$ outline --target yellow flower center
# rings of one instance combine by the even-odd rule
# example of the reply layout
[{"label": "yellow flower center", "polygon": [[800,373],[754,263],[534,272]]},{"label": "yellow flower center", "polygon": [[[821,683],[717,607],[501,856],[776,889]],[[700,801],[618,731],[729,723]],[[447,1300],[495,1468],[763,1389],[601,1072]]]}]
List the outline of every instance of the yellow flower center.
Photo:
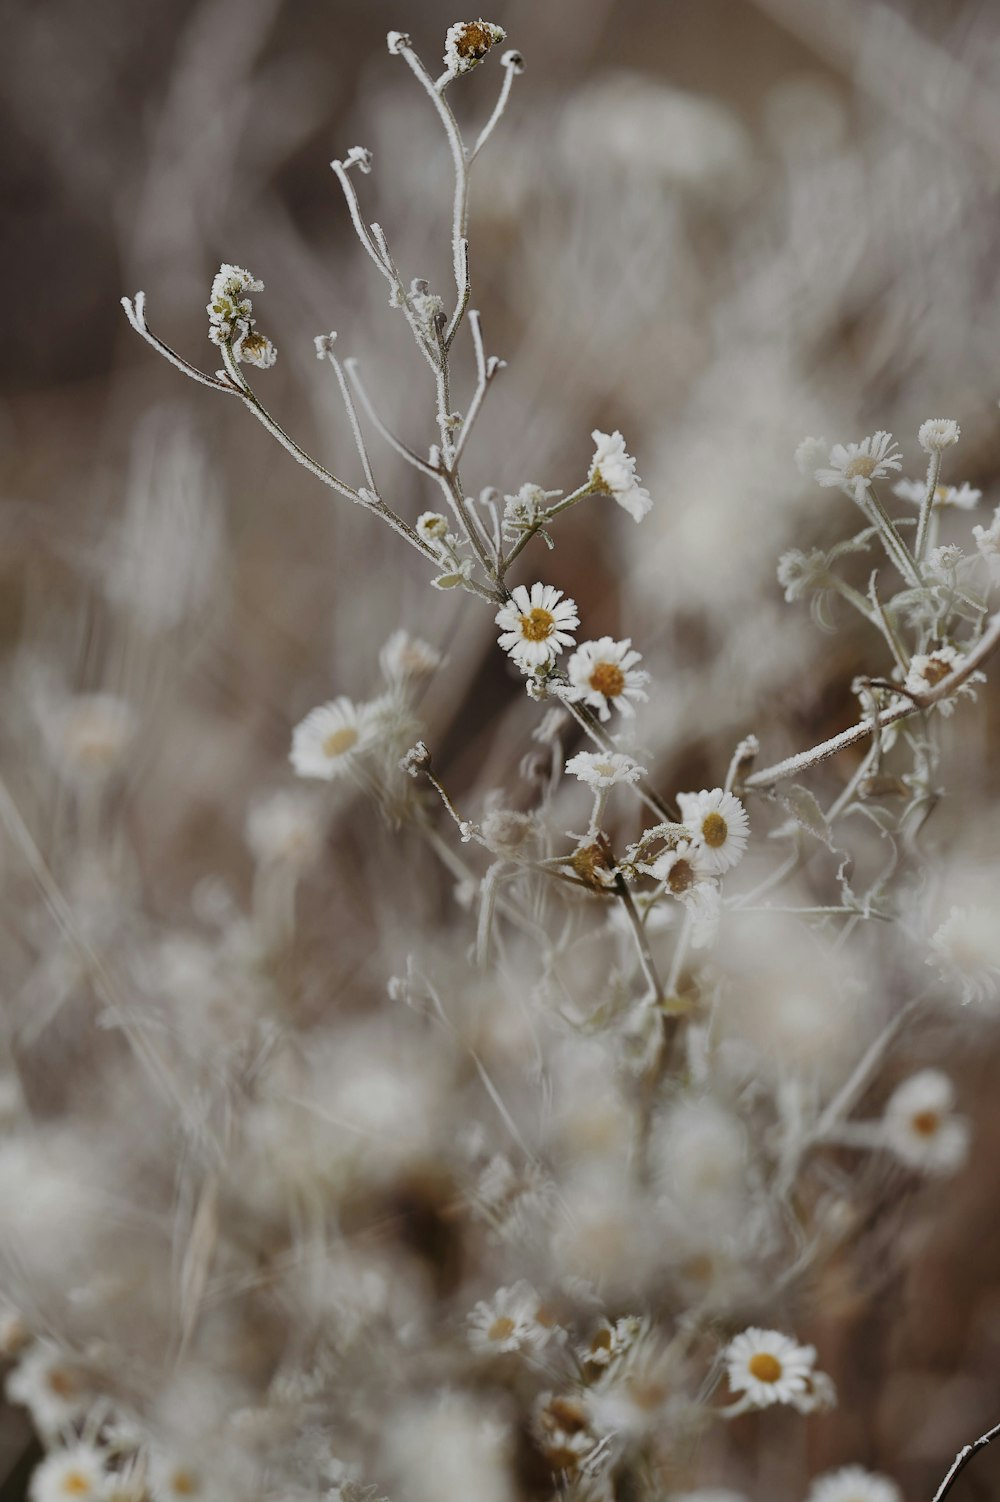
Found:
[{"label": "yellow flower center", "polygon": [[939,504],[944,504],[948,499],[951,492],[951,487],[946,485],[939,484],[935,489],[934,496],[934,500]]},{"label": "yellow flower center", "polygon": [[667,878],[667,884],[671,892],[676,895],[688,890],[694,884],[695,878],[694,872],[689,862],[683,858],[676,861],[671,868]]},{"label": "yellow flower center", "polygon": [[325,755],[334,758],[344,754],[354,746],[358,739],[358,730],[352,726],[344,726],[330,733],[323,741],[322,748]]},{"label": "yellow flower center", "polygon": [[595,691],[609,698],[615,698],[621,694],[625,686],[625,675],[620,666],[611,662],[599,662],[594,667],[589,679],[589,686]]},{"label": "yellow flower center", "polygon": [[749,1361],[748,1368],[751,1375],[759,1381],[770,1384],[778,1381],[782,1374],[783,1369],[779,1359],[767,1352],[757,1352]]},{"label": "yellow flower center", "polygon": [[500,1315],[491,1325],[487,1333],[490,1340],[499,1342],[508,1339],[515,1330],[515,1322],[509,1317]]},{"label": "yellow flower center", "polygon": [[193,1495],[199,1490],[196,1476],[189,1471],[181,1470],[174,1473],[171,1479],[171,1488],[174,1493],[183,1496]]},{"label": "yellow flower center", "polygon": [[85,1495],[92,1490],[90,1479],[81,1471],[74,1470],[66,1473],[61,1482],[60,1490],[71,1496],[78,1496]]},{"label": "yellow flower center", "polygon": [[870,479],[878,463],[873,456],[861,454],[853,458],[846,467],[844,472],[846,478],[851,479],[863,478]]},{"label": "yellow flower center", "polygon": [[60,1368],[53,1368],[47,1375],[47,1385],[52,1392],[61,1397],[69,1398],[75,1395],[77,1391],[77,1384],[72,1373]]},{"label": "yellow flower center", "polygon": [[702,835],[705,842],[710,848],[717,848],[725,844],[728,834],[727,822],[719,812],[713,810],[704,819],[702,825]]},{"label": "yellow flower center", "polygon": [[911,1123],[914,1130],[919,1136],[931,1137],[938,1131],[941,1120],[940,1114],[932,1110],[924,1110],[913,1115]]},{"label": "yellow flower center", "polygon": [[520,616],[519,621],[522,635],[525,640],[532,642],[542,642],[550,636],[555,628],[555,619],[549,611],[535,606],[528,614]]}]

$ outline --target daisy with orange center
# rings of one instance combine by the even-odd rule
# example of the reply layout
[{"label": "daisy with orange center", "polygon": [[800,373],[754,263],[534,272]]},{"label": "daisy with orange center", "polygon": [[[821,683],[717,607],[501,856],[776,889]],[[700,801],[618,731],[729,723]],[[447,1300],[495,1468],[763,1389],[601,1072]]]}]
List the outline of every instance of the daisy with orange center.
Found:
[{"label": "daisy with orange center", "polygon": [[940,1070],[924,1068],[897,1086],[886,1107],[882,1128],[886,1146],[909,1167],[928,1174],[947,1176],[964,1166],[969,1150],[969,1128],[965,1121],[954,1114],[955,1092],[951,1079]]},{"label": "daisy with orange center", "polygon": [[612,708],[628,716],[634,716],[633,700],[644,700],[648,697],[643,686],[649,681],[649,674],[637,667],[642,655],[631,648],[631,640],[627,638],[619,641],[607,636],[597,640],[583,643],[571,656],[566,667],[571,687],[567,697],[596,709],[602,720],[608,720]]},{"label": "daisy with orange center", "polygon": [[706,871],[719,876],[737,864],[745,852],[749,833],[749,821],[743,805],[735,795],[720,788],[692,793],[680,793],[677,799],[683,821],[691,833],[692,841],[699,846]]},{"label": "daisy with orange center", "polygon": [[569,633],[580,623],[575,601],[563,598],[562,592],[553,586],[537,582],[529,589],[521,584],[513,590],[510,601],[497,612],[495,622],[501,629],[499,644],[525,673],[532,674],[550,665],[565,646],[574,646],[574,637]]},{"label": "daisy with orange center", "polygon": [[468,1341],[473,1350],[483,1354],[495,1355],[524,1350],[539,1350],[553,1338],[566,1338],[545,1310],[539,1294],[528,1282],[521,1280],[510,1287],[498,1289],[492,1299],[479,1302],[468,1317]]},{"label": "daisy with orange center", "polygon": [[743,1396],[730,1412],[792,1403],[794,1399],[805,1392],[814,1369],[816,1353],[812,1346],[802,1346],[781,1332],[751,1327],[734,1338],[726,1349],[725,1356],[729,1385],[732,1391]]}]

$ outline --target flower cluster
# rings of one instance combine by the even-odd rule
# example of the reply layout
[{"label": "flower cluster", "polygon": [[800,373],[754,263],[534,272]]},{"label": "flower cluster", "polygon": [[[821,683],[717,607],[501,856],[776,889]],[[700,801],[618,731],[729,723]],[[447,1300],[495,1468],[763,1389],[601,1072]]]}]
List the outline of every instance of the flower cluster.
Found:
[{"label": "flower cluster", "polygon": [[207,309],[209,316],[209,339],[216,345],[231,348],[236,361],[267,369],[275,363],[277,352],[273,344],[256,330],[252,304],[249,294],[263,290],[264,284],[242,268],[224,262],[214,279]]}]

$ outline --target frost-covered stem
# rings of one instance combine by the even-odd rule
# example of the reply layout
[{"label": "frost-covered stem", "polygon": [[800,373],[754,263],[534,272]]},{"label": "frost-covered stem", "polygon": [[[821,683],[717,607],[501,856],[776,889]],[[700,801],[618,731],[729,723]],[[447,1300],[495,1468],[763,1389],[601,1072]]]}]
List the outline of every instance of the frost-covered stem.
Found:
[{"label": "frost-covered stem", "polygon": [[397,49],[429,96],[441,121],[451,150],[455,174],[452,233],[453,264],[458,300],[449,326],[446,343],[450,345],[460,323],[469,294],[468,267],[468,249],[465,237],[466,233],[468,191],[468,160],[458,125],[448,103],[411,46],[401,42]]},{"label": "frost-covered stem", "polygon": [[834,587],[842,597],[846,600],[867,620],[872,624],[876,623],[869,605],[859,591],[838,576],[831,573],[829,577]]},{"label": "frost-covered stem", "polygon": [[658,1005],[662,1005],[667,994],[659,977],[643,925],[625,880],[620,871],[615,870],[615,887],[632,929],[642,970],[651,992],[651,998]]},{"label": "frost-covered stem", "polygon": [[343,362],[344,368],[370,421],[386,442],[408,463],[423,473],[435,479],[439,478],[439,472],[394,435],[382,420],[372,402],[360,375],[357,360],[350,357]]},{"label": "frost-covered stem", "polygon": [[506,109],[515,75],[523,69],[523,63],[518,53],[506,53],[501,61],[506,72],[494,110],[480,132],[475,144],[468,155],[468,164],[472,164],[494,131]]},{"label": "frost-covered stem", "polygon": [[666,995],[672,997],[676,995],[682,969],[687,956],[692,928],[692,920],[690,911],[686,909],[681,930],[675,948],[666,984]]},{"label": "frost-covered stem", "polygon": [[168,345],[150,332],[145,320],[145,292],[137,291],[134,301],[124,296],[120,301],[132,328],[137,333],[171,364],[194,381],[210,388],[230,394],[240,394],[233,385],[203,371],[186,361]]},{"label": "frost-covered stem", "polygon": [[511,565],[528,543],[549,520],[591,494],[596,493],[589,479],[585,484],[554,506],[547,508],[532,526],[523,532],[509,552],[503,559],[501,565],[501,573],[505,574]]},{"label": "frost-covered stem", "polygon": [[222,346],[221,351],[224,364],[246,406],[261,423],[296,460],[326,485],[375,514],[380,516],[418,551],[437,565],[440,561],[433,549],[422,541],[415,532],[378,497],[368,499],[334,476],[298,446],[265,409],[243,377],[230,347]]},{"label": "frost-covered stem", "polygon": [[348,173],[341,161],[334,160],[329,164],[340,182],[355,230],[364,249],[386,279],[392,283],[395,279],[394,271],[383,257],[373,240],[372,233],[364,222],[356,194]]},{"label": "frost-covered stem", "polygon": [[909,670],[909,658],[904,646],[897,634],[891,620],[877,593],[878,570],[873,570],[869,582],[869,595],[873,609],[872,622],[880,627],[896,663],[904,677]]},{"label": "frost-covered stem", "polygon": [[[589,710],[566,696],[566,684],[553,684],[553,692],[593,742],[602,750],[613,755],[616,748]],[[677,815],[660,797],[640,781],[634,787],[636,794],[645,805],[658,814],[660,819],[668,823],[678,823]]]},{"label": "frost-covered stem", "polygon": [[930,455],[927,472],[926,490],[921,504],[914,547],[914,555],[918,565],[922,562],[926,546],[932,509],[940,475],[942,455],[940,450],[934,450]]},{"label": "frost-covered stem", "polygon": [[547,521],[567,510],[589,495],[602,493],[592,480],[588,480],[576,490],[547,509],[542,520]]},{"label": "frost-covered stem", "polygon": [[379,497],[379,491],[373,473],[367,448],[354,405],[341,363],[330,348],[326,348],[324,354],[334,369],[368,487],[372,494]]},{"label": "frost-covered stem", "polygon": [[828,1105],[811,1131],[807,1134],[806,1143],[822,1140],[841,1118],[848,1114],[864,1090],[889,1045],[915,1010],[921,1005],[925,998],[922,994],[906,1003],[870,1045],[841,1089]]},{"label": "frost-covered stem", "polygon": [[975,1455],[1000,1434],[1000,1423],[999,1423],[970,1444],[966,1445],[958,1454],[934,1496],[933,1502],[941,1502],[950,1490],[954,1481]]},{"label": "frost-covered stem", "polygon": [[858,500],[862,510],[877,527],[886,553],[903,578],[914,588],[922,588],[923,581],[911,555],[895,524],[883,506],[873,486],[869,486]]},{"label": "frost-covered stem", "polygon": [[456,469],[460,462],[473,426],[491,382],[501,367],[500,362],[487,363],[483,346],[479,315],[476,310],[469,310],[469,322],[475,348],[477,367],[477,384],[462,424],[452,459],[452,468]]},{"label": "frost-covered stem", "polygon": [[883,728],[934,704],[954,693],[995,650],[1000,643],[1000,614],[991,618],[989,629],[954,672],[926,691],[910,695],[912,702],[887,708],[873,718],[866,719],[822,743],[751,775],[743,784],[744,788],[766,788],[823,761],[872,734],[875,728]]}]

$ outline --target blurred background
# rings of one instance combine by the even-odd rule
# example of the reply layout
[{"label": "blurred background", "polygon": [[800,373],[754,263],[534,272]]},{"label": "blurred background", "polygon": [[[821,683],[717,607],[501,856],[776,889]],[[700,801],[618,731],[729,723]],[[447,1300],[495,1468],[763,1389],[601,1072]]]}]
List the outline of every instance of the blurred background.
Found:
[{"label": "blurred background", "polygon": [[[0,77],[3,327],[0,349],[0,628],[5,794],[50,867],[86,839],[85,813],[52,783],[51,729],[69,695],[114,694],[137,720],[127,777],[93,817],[128,843],[130,897],[151,925],[207,913],[253,886],[243,827],[256,790],[286,783],[289,731],[315,703],[377,692],[379,646],[403,623],[448,656],[420,709],[450,789],[473,800],[509,777],[527,737],[522,683],[495,648],[491,614],[469,596],[428,591],[421,561],[298,468],[239,407],[185,381],[129,330],[118,299],[144,288],[150,327],[193,362],[213,369],[203,306],[220,261],[246,266],[266,283],[254,309],[280,360],[255,383],[295,439],[353,484],[361,480],[331,370],[315,363],[312,335],[336,328],[392,427],[422,451],[435,435],[427,377],[354,236],[329,161],[357,143],[374,151],[373,175],[356,179],[366,216],[383,224],[404,275],[447,285],[450,162],[426,102],[384,45],[387,28],[406,28],[432,68],[455,11],[435,0],[177,0],[157,7],[128,0],[7,0]],[[554,555],[537,548],[518,577],[550,579],[578,601],[588,635],[631,635],[655,681],[639,737],[664,788],[715,786],[739,737],[755,731],[770,762],[853,721],[852,677],[887,670],[877,642],[835,605],[836,635],[784,600],[774,569],[785,549],[829,545],[855,527],[848,500],[801,479],[792,454],[806,433],[841,442],[890,428],[920,479],[916,428],[926,416],[957,417],[964,433],[944,478],[983,489],[982,524],[997,503],[1000,312],[1000,7],[981,0],[495,0],[489,13],[527,60],[507,115],[476,169],[471,204],[473,304],[483,311],[487,349],[509,362],[481,419],[466,469],[470,486],[573,488],[587,471],[591,428],[621,429],[655,504],[641,530],[595,501],[565,520]],[[1000,1417],[1000,1236],[995,1036],[976,1025],[946,1042],[976,1134],[969,1171],[911,1207],[895,1276],[872,1293],[834,1267],[820,1303],[838,1332],[841,1408],[809,1436],[810,1469],[860,1459],[927,1496],[954,1449]],[[77,1069],[87,1053],[40,965],[52,938],[37,912],[25,919],[27,879],[14,861],[5,919],[6,1043],[39,1119],[99,1109]],[[977,901],[996,901],[999,697],[991,683],[949,726],[943,781],[955,790],[934,815],[941,863],[975,874]],[[446,896],[396,878],[390,936],[334,862],[327,886],[304,909],[344,987],[382,986]],[[2,1498],[22,1496],[31,1432],[21,1412],[7,1409],[0,1424]],[[436,501],[375,441],[379,484],[409,521]],[[85,882],[86,932],[113,945],[127,917]],[[486,118],[500,74],[484,68],[455,91],[462,120]],[[985,1455],[962,1480],[956,1499],[1000,1497],[1000,1456]],[[339,825],[337,859],[375,868],[361,820]],[[324,1005],[307,987],[295,1004],[308,1020]],[[834,790],[850,771],[834,764],[818,780]]]}]

